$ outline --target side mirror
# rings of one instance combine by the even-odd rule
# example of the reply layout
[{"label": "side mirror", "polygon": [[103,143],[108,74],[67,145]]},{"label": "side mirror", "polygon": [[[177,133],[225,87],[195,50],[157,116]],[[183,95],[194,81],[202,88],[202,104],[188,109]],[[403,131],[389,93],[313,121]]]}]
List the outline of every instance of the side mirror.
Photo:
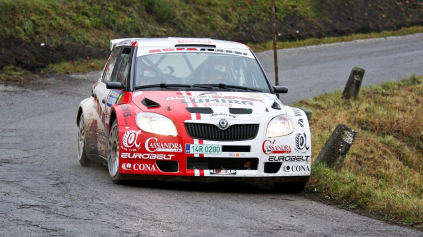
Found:
[{"label": "side mirror", "polygon": [[273,86],[274,92],[277,93],[288,93],[288,87],[286,86]]},{"label": "side mirror", "polygon": [[119,89],[119,90],[124,88],[123,84],[120,82],[112,82],[108,81],[110,82],[106,82],[106,88],[109,89]]}]

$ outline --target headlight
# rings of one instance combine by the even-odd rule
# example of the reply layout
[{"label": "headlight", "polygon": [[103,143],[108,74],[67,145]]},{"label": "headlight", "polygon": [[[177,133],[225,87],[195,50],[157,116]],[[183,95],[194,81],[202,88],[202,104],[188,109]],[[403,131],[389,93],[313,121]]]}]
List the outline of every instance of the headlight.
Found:
[{"label": "headlight", "polygon": [[271,120],[268,125],[266,136],[267,138],[284,136],[287,135],[291,134],[294,130],[293,121],[291,116],[289,115],[279,115]]},{"label": "headlight", "polygon": [[136,116],[136,123],[139,128],[143,131],[156,134],[165,135],[175,136],[177,135],[177,131],[175,126],[172,121],[168,118],[162,115],[154,113],[149,113],[145,112],[147,113],[137,113]]}]

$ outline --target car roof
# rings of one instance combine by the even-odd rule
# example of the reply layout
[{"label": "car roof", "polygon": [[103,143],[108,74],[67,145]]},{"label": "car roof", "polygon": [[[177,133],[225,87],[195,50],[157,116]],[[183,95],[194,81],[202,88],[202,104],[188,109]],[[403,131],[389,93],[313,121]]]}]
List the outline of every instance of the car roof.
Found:
[{"label": "car roof", "polygon": [[174,48],[183,46],[187,46],[198,47],[198,46],[207,47],[229,49],[249,50],[248,46],[242,43],[229,41],[212,39],[206,38],[194,38],[172,37],[166,38],[130,38],[114,39],[110,41],[111,51],[114,47],[127,45],[137,46],[139,48]]}]

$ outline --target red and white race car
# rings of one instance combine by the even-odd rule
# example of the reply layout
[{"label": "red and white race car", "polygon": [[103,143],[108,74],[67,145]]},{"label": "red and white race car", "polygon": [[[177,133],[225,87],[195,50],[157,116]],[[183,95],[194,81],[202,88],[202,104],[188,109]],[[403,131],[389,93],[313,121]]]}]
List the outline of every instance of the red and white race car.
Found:
[{"label": "red and white race car", "polygon": [[300,109],[283,105],[274,93],[285,93],[289,90],[284,86],[271,86],[255,55],[248,46],[240,43],[202,38],[158,38],[154,39],[132,38],[112,40],[111,45],[112,52],[99,79],[93,86],[91,96],[80,103],[77,114],[78,136],[78,158],[81,165],[86,166],[92,161],[107,162],[110,176],[115,183],[127,179],[134,179],[213,182],[226,180],[248,182],[271,182],[278,188],[294,191],[301,191],[309,179],[311,167],[311,138],[308,120],[305,112]]}]

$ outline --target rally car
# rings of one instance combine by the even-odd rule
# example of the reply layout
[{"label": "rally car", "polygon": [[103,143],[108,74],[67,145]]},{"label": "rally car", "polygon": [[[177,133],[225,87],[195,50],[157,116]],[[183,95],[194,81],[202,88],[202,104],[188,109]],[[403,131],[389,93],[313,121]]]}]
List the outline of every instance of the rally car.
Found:
[{"label": "rally car", "polygon": [[76,121],[79,128],[78,137],[78,158],[81,165],[85,166],[94,161],[107,163],[109,174],[114,183],[127,179],[213,182],[217,181],[270,182],[278,189],[299,191],[303,189],[310,177],[311,163],[311,139],[308,118],[303,110],[282,104],[275,93],[287,93],[288,89],[284,86],[272,86],[253,51],[247,46],[241,43],[203,38],[132,38],[111,40],[111,54],[99,78],[92,88],[90,97],[80,102]]}]

